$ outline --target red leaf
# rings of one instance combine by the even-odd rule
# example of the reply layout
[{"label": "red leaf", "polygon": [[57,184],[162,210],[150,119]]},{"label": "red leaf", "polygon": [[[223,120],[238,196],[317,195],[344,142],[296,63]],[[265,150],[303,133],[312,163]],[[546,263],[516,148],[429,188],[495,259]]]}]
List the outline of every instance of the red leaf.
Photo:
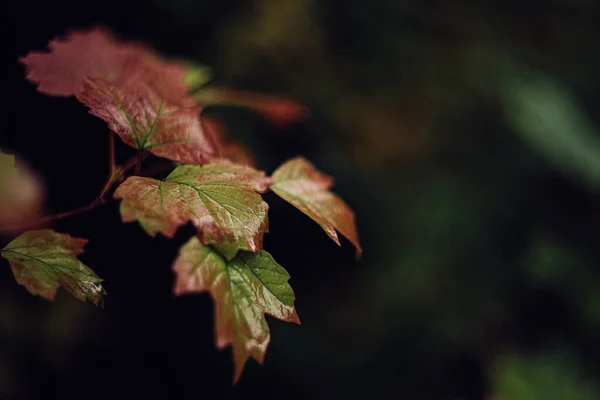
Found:
[{"label": "red leaf", "polygon": [[320,225],[331,239],[339,245],[340,244],[336,230],[348,239],[356,248],[357,259],[363,253],[359,243],[354,214],[343,200],[328,190],[333,184],[332,178],[320,172],[308,161],[300,156],[286,162],[275,171],[272,176],[274,183],[270,187],[276,194],[303,212]]},{"label": "red leaf", "polygon": [[73,32],[65,39],[53,39],[49,44],[50,53],[32,52],[18,60],[27,67],[27,79],[39,84],[38,90],[43,93],[58,96],[68,96],[76,94],[83,90],[83,78],[86,76],[113,81],[118,79],[126,64],[138,55],[133,47],[119,45],[106,30],[98,28],[87,32]]},{"label": "red leaf", "polygon": [[149,87],[139,82],[134,86],[124,86],[98,79],[86,79],[84,81],[84,91],[78,94],[77,98],[83,103],[90,107],[90,113],[106,121],[110,129],[117,133],[125,143],[140,150],[147,150],[158,156],[184,163],[199,164],[209,161],[215,152],[214,145],[209,137],[205,135],[201,127],[199,118],[200,108],[182,108],[173,105],[159,95]]},{"label": "red leaf", "polygon": [[71,33],[65,41],[55,40],[50,43],[50,53],[32,53],[20,60],[27,66],[29,80],[40,83],[38,90],[53,95],[76,95],[79,100],[91,108],[91,113],[105,120],[111,129],[117,133],[125,143],[140,150],[147,150],[158,156],[184,163],[199,164],[209,161],[215,153],[215,144],[203,134],[199,119],[200,109],[188,94],[185,79],[186,66],[182,63],[164,61],[152,51],[138,44],[120,44],[104,29],[96,29],[88,32]]},{"label": "red leaf", "polygon": [[148,85],[161,97],[167,99],[174,104],[187,107],[194,106],[196,101],[187,96],[188,89],[184,81],[187,65],[182,62],[168,62],[163,60],[149,48],[137,43],[120,43],[105,29],[97,28],[89,31],[70,32],[65,39],[55,39],[49,42],[49,53],[32,52],[18,60],[26,66],[28,80],[39,84],[38,89],[42,93],[58,96],[76,95],[84,90],[84,77],[95,78],[117,83],[121,86],[143,82]]}]

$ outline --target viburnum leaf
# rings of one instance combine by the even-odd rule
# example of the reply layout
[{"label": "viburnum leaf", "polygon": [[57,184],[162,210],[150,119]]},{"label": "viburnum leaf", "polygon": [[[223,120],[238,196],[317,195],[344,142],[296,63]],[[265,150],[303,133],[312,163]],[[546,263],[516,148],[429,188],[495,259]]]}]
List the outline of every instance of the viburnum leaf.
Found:
[{"label": "viburnum leaf", "polygon": [[163,181],[145,177],[131,176],[118,187],[114,194],[115,198],[123,199],[120,210],[124,222],[139,221],[142,227],[153,236],[160,231],[169,238],[174,235],[178,227],[190,221],[197,227],[199,236],[205,245],[212,244],[228,259],[234,257],[238,250],[247,250],[255,252],[262,248],[263,235],[268,230],[267,205],[258,193],[264,193],[268,189],[269,180],[264,173],[247,166],[232,163],[226,160],[219,160],[213,163],[201,166],[193,165],[180,165]]},{"label": "viburnum leaf", "polygon": [[356,248],[356,254],[359,258],[363,250],[359,243],[354,213],[344,201],[329,190],[333,184],[333,178],[318,171],[313,164],[302,157],[296,157],[282,164],[272,175],[273,183],[270,187],[272,191],[307,215],[321,226],[333,241],[340,245],[339,239],[336,230],[348,239]]},{"label": "viburnum leaf", "polygon": [[183,163],[200,164],[210,160],[215,152],[215,147],[209,136],[205,135],[200,123],[200,108],[185,108],[176,106],[160,96],[148,86],[139,82],[134,86],[120,85],[100,79],[84,78],[84,91],[78,94],[77,98],[89,107],[92,114],[106,121],[110,129],[117,133],[125,143],[140,150],[147,150],[156,155]]},{"label": "viburnum leaf", "polygon": [[135,85],[138,81],[149,85],[163,98],[167,99],[172,103],[183,106],[192,106],[196,103],[187,95],[188,91],[186,76],[188,69],[187,63],[164,60],[150,49],[138,43],[120,43],[107,29],[96,28],[88,31],[75,31],[68,34],[66,38],[57,38],[49,42],[49,52],[32,52],[18,60],[26,66],[28,80],[39,84],[38,89],[42,93],[58,96],[67,96],[79,94],[84,90],[84,77],[97,78],[123,85]]},{"label": "viburnum leaf", "polygon": [[27,224],[31,223],[37,219],[41,212],[41,203],[43,199],[43,189],[40,181],[28,168],[24,167],[16,168],[15,163],[15,156],[6,154],[0,150],[0,224],[8,224],[12,225]]},{"label": "viburnum leaf", "polygon": [[227,260],[209,247],[204,247],[196,236],[183,245],[172,268],[177,276],[174,291],[176,295],[209,291],[213,297],[216,307],[215,318],[216,344],[219,349],[232,345],[235,368],[234,383],[239,380],[245,364],[250,356],[262,364],[270,338],[270,333],[264,314],[266,313],[282,320],[300,324],[294,305],[294,293],[288,282],[289,274],[264,250],[257,253],[241,252],[233,259]]},{"label": "viburnum leaf", "polygon": [[41,296],[54,301],[57,290],[61,286],[79,300],[83,301],[87,299],[96,305],[102,307],[103,303],[103,297],[106,293],[101,284],[102,280],[76,257],[83,253],[83,247],[87,243],[86,239],[76,238],[46,229],[25,232],[10,243],[0,251],[1,255],[9,261],[14,275],[18,283],[25,286],[32,294]]}]

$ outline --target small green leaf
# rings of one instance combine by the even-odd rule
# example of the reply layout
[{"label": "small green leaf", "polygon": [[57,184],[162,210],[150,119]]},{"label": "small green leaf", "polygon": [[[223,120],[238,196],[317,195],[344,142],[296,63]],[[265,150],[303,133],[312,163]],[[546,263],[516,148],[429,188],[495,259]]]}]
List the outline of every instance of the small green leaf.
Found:
[{"label": "small green leaf", "polygon": [[288,282],[289,274],[265,250],[257,253],[241,252],[234,258],[228,261],[209,247],[204,247],[196,236],[183,245],[172,268],[177,276],[174,291],[176,295],[209,291],[214,299],[216,308],[215,317],[216,344],[219,349],[228,345],[232,346],[235,365],[235,383],[239,380],[245,364],[250,355],[262,364],[270,338],[270,333],[264,315],[266,313],[282,320],[300,324],[294,305],[294,293]]},{"label": "small green leaf", "polygon": [[272,176],[274,183],[269,187],[272,191],[304,213],[320,225],[334,242],[340,245],[339,239],[336,230],[348,239],[356,248],[356,254],[359,258],[363,250],[359,243],[354,213],[342,199],[328,190],[333,184],[332,178],[320,172],[308,161],[300,156],[286,162],[275,171]]},{"label": "small green leaf", "polygon": [[262,247],[263,235],[268,229],[267,211],[268,207],[259,194],[267,190],[269,181],[264,172],[224,160],[220,160],[214,163],[201,166],[191,165],[180,165],[163,181],[150,178],[133,176],[129,178],[117,188],[113,197],[123,199],[120,210],[124,222],[139,221],[142,227],[151,235],[161,232],[168,237],[172,237],[178,228],[190,221],[197,227],[201,240],[205,245],[212,244],[228,259],[234,257],[238,250],[259,251]]},{"label": "small green leaf", "polygon": [[86,239],[76,238],[49,230],[27,231],[11,242],[0,252],[2,256],[9,261],[14,275],[18,283],[25,286],[32,294],[41,296],[53,301],[60,285],[80,301],[90,300],[93,304],[102,307],[103,297],[106,293],[101,284],[102,281],[92,270],[77,259],[77,255],[82,254]]},{"label": "small green leaf", "polygon": [[211,69],[206,66],[198,64],[189,64],[185,72],[184,78],[184,82],[191,92],[203,86],[209,82],[212,78]]}]

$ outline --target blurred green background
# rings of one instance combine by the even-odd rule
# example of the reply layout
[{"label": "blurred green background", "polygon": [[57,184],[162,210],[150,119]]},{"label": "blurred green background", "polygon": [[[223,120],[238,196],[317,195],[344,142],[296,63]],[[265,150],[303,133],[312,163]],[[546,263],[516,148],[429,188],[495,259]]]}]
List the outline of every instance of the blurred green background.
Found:
[{"label": "blurred green background", "polygon": [[1,109],[0,146],[23,157],[47,181],[49,209],[60,211],[84,204],[95,196],[106,175],[105,125],[73,99],[55,99],[36,93],[16,59],[69,29],[104,24],[122,38],[140,40],[168,56],[183,57],[212,67],[215,82],[236,88],[292,96],[307,107],[311,115],[291,126],[276,129],[251,110],[232,107],[209,107],[204,112],[222,117],[231,135],[241,140],[256,153],[259,166],[269,172],[289,157],[302,154],[336,179],[335,191],[355,209],[365,256],[356,264],[349,242],[338,249],[316,224],[270,194],[270,225],[264,247],[291,273],[301,327],[268,318],[273,338],[263,367],[251,360],[238,386],[231,388],[231,354],[214,350],[212,303],[208,295],[173,298],[170,264],[188,231],[171,240],[148,238],[136,224],[121,225],[115,203],[81,217],[58,222],[55,229],[91,239],[83,260],[105,278],[108,295],[103,311],[61,293],[54,304],[33,297],[16,284],[6,263],[0,271],[0,399],[142,397],[183,398],[355,398],[374,395],[405,399],[568,400],[600,399],[600,197],[600,8],[593,0],[498,1],[308,0],[111,0],[95,3],[59,0],[51,2],[5,0],[0,7],[3,46],[2,63],[8,70],[0,77],[8,104]]}]

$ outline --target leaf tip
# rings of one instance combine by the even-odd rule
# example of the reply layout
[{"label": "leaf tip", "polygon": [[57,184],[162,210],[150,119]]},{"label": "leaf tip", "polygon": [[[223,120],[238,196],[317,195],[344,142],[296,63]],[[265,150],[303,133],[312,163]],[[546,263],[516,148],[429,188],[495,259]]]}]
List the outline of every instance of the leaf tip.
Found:
[{"label": "leaf tip", "polygon": [[294,323],[298,325],[301,325],[301,322],[297,313],[296,309],[294,308],[293,314],[290,316],[289,321],[290,322]]}]

